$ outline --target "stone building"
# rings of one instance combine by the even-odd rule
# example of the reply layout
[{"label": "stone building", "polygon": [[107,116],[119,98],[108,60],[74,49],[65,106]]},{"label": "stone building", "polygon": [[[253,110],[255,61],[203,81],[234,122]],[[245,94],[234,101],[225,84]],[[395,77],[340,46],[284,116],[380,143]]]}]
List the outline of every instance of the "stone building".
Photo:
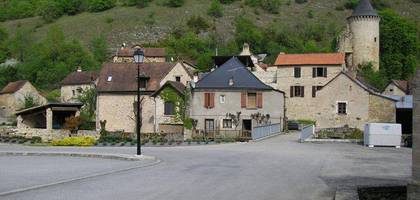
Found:
[{"label": "stone building", "polygon": [[315,120],[318,128],[331,128],[347,126],[357,128],[363,130],[365,124],[378,122],[383,123],[395,123],[396,119],[396,100],[381,94],[371,89],[359,80],[353,78],[345,72],[340,72],[338,75],[316,92],[316,97],[313,102],[312,106],[316,107],[315,111],[307,112],[308,115],[313,115],[309,118]]},{"label": "stone building", "polygon": [[286,114],[289,119],[308,119],[313,117],[307,113],[315,113],[318,108],[315,104],[316,91],[322,88],[327,83],[335,77],[342,71],[345,70],[344,54],[340,53],[328,53],[306,54],[288,54],[280,53],[277,58],[273,66],[267,68],[267,73],[275,71],[275,83],[273,84],[275,88],[285,92],[287,109]]},{"label": "stone building", "polygon": [[[137,110],[135,106],[136,98],[137,83],[136,79],[137,73],[137,64],[131,63],[105,63],[100,73],[97,88],[97,129],[100,130],[100,122],[106,120],[106,131],[113,131],[135,132],[135,111]],[[156,111],[161,109],[164,105],[162,101],[155,101],[155,98],[151,96],[154,92],[158,91],[166,82],[171,81],[179,82],[184,85],[188,85],[192,78],[193,67],[182,62],[174,63],[145,63],[140,65],[140,82],[142,101],[141,99],[142,111],[142,125],[141,132],[148,133],[159,132],[159,124],[156,118]]]},{"label": "stone building", "polygon": [[375,70],[379,70],[380,50],[380,31],[379,27],[380,21],[380,17],[372,6],[369,0],[360,0],[357,6],[350,17],[347,18],[347,29],[340,35],[338,42],[339,52],[345,53],[346,57],[346,64],[350,71],[355,72],[359,65],[371,62]]},{"label": "stone building", "polygon": [[99,73],[95,71],[82,71],[81,67],[79,67],[76,72],[73,72],[68,75],[61,83],[61,101],[64,102],[75,102],[77,101],[77,97],[84,91],[88,89],[95,88],[96,86]]},{"label": "stone building", "polygon": [[410,90],[408,81],[402,80],[392,80],[387,86],[381,94],[388,95],[405,96],[410,94]]},{"label": "stone building", "polygon": [[[407,188],[408,194],[408,200],[415,200],[420,199],[420,123],[414,123],[414,129],[412,137],[413,142],[412,149],[412,179]],[[413,93],[414,99],[414,113],[413,111],[414,122],[419,122],[420,120],[420,70],[417,70],[417,74],[414,83]]]},{"label": "stone building", "polygon": [[124,43],[120,49],[118,49],[112,59],[114,63],[133,63],[134,61],[134,56],[133,58],[134,52],[135,50],[140,48],[143,49],[144,53],[144,62],[146,63],[159,62],[166,62],[166,53],[165,48],[143,48],[139,45],[134,45],[131,47],[126,47]]},{"label": "stone building", "polygon": [[276,90],[262,82],[248,70],[246,66],[236,57],[232,58],[206,75],[197,82],[192,85],[191,93],[190,112],[190,117],[197,121],[196,130],[205,134],[210,135],[216,133],[233,133],[236,131],[243,133],[249,132],[256,126],[274,123],[280,123],[283,128],[283,121],[285,117],[284,92]]},{"label": "stone building", "polygon": [[29,81],[23,80],[18,80],[20,81],[11,82],[4,87],[0,92],[0,124],[5,123],[10,123],[16,121],[15,112],[20,109],[24,108],[25,97],[28,98],[32,98],[36,104],[44,105],[47,101],[33,85]]}]

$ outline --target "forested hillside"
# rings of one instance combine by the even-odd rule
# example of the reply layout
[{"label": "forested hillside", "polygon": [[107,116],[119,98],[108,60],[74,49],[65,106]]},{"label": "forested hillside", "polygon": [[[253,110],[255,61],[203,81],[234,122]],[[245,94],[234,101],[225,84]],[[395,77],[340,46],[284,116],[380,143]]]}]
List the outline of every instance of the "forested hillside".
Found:
[{"label": "forested hillside", "polygon": [[[0,63],[7,58],[17,58],[21,63],[16,67],[1,68],[0,86],[13,79],[29,79],[41,88],[51,89],[57,87],[60,80],[69,72],[74,70],[77,65],[82,65],[86,69],[98,69],[122,43],[140,43],[146,46],[158,46],[168,48],[169,56],[181,59],[195,60],[202,71],[211,66],[211,58],[217,47],[219,54],[237,54],[244,42],[248,42],[255,53],[269,52],[268,62],[272,62],[277,54],[281,51],[289,53],[306,52],[324,52],[335,51],[335,39],[345,27],[347,19],[358,0],[339,0],[335,1],[325,0],[0,0],[0,44]],[[373,4],[387,20],[383,20],[386,40],[380,40],[384,47],[381,51],[386,55],[381,64],[387,69],[380,75],[374,75],[385,81],[391,78],[408,79],[417,65],[419,58],[418,43],[420,22],[420,3],[416,0],[372,0]],[[404,52],[397,52],[408,46]]]}]

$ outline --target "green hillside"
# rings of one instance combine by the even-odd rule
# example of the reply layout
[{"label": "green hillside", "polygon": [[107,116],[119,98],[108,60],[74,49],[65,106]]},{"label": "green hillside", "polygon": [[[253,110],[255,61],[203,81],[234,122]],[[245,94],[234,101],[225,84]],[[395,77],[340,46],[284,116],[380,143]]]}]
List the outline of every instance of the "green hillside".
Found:
[{"label": "green hillside", "polygon": [[[207,0],[185,0],[185,4],[181,7],[175,8],[167,7],[162,5],[162,1],[156,0],[151,2],[149,6],[145,8],[128,7],[118,6],[106,11],[95,13],[84,12],[73,16],[64,16],[51,23],[46,23],[39,17],[35,17],[9,21],[0,23],[3,26],[12,34],[18,26],[32,31],[35,39],[43,38],[50,27],[57,25],[62,29],[66,36],[75,39],[80,40],[86,44],[95,36],[102,33],[108,39],[110,47],[117,47],[124,42],[127,43],[154,43],[166,37],[173,29],[186,27],[186,21],[192,16],[200,15],[206,18],[211,26],[214,27],[212,18],[206,14],[211,1]],[[244,16],[254,21],[258,26],[265,27],[273,26],[291,30],[301,29],[310,24],[317,23],[328,24],[342,30],[345,26],[345,18],[350,15],[351,10],[342,10],[344,4],[348,0],[311,0],[302,4],[298,4],[291,0],[283,0],[279,10],[278,14],[272,14],[258,7],[253,7],[247,6],[241,1],[237,1],[231,4],[223,5],[223,10],[224,16],[215,20],[217,34],[226,41],[233,37],[234,29],[234,20],[236,16]],[[399,0],[397,1],[386,1],[389,6],[403,16],[415,20],[419,27],[420,16],[418,12],[420,9],[420,3],[414,3],[410,0]]]}]

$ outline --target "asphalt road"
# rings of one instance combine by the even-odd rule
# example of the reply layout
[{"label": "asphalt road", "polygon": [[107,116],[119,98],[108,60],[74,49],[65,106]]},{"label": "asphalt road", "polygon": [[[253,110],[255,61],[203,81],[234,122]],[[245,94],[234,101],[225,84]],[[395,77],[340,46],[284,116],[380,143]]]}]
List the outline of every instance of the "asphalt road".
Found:
[{"label": "asphalt road", "polygon": [[[129,170],[61,184],[0,197],[0,199],[40,199],[44,200],[53,199],[139,199],[143,200],[156,199],[205,200],[209,199],[228,200],[238,199],[247,200],[263,199],[276,200],[332,199],[337,187],[352,185],[360,185],[406,183],[411,175],[411,149],[377,148],[371,149],[355,144],[330,144],[298,143],[296,134],[280,136],[256,143],[229,144],[185,147],[152,147],[144,148],[144,153],[158,157],[162,162],[157,165]],[[0,157],[0,192],[83,176],[88,174],[122,169],[140,164],[130,161],[122,161],[102,159],[63,157],[43,157]],[[135,148],[129,147],[67,148],[26,147],[15,145],[0,145],[0,151],[73,151],[115,153],[135,153]]]}]

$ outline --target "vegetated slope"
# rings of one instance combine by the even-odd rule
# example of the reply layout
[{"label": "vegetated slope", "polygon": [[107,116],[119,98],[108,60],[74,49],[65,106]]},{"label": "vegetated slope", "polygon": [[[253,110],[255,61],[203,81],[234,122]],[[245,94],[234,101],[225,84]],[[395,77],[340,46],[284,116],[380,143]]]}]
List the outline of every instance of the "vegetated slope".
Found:
[{"label": "vegetated slope", "polygon": [[[263,27],[274,26],[286,29],[295,30],[303,28],[308,25],[316,23],[327,24],[340,30],[344,29],[346,18],[351,14],[350,10],[336,9],[342,7],[346,0],[310,0],[306,3],[298,4],[291,0],[285,0],[280,9],[278,14],[271,14],[259,8],[250,7],[239,1],[229,5],[223,5],[224,12],[224,16],[214,20],[206,14],[211,1],[209,0],[186,0],[184,6],[176,8],[165,7],[153,1],[148,7],[140,9],[135,7],[121,7],[119,6],[109,10],[97,13],[90,13],[86,12],[73,16],[63,16],[54,22],[46,24],[40,17],[35,17],[17,20],[8,21],[0,23],[12,35],[18,27],[29,30],[33,33],[36,40],[42,39],[51,26],[58,26],[63,30],[67,37],[76,39],[82,41],[86,46],[91,39],[99,34],[103,34],[108,40],[110,47],[116,48],[123,43],[133,43],[152,44],[164,39],[173,29],[186,27],[186,22],[190,17],[199,15],[205,17],[214,28],[210,28],[209,31],[214,31],[227,41],[228,39],[232,38],[234,31],[234,20],[236,16],[244,16],[252,20],[259,26]],[[419,3],[414,3],[410,0],[399,0],[397,1],[387,1],[393,9],[403,16],[414,20],[420,28]]]}]

